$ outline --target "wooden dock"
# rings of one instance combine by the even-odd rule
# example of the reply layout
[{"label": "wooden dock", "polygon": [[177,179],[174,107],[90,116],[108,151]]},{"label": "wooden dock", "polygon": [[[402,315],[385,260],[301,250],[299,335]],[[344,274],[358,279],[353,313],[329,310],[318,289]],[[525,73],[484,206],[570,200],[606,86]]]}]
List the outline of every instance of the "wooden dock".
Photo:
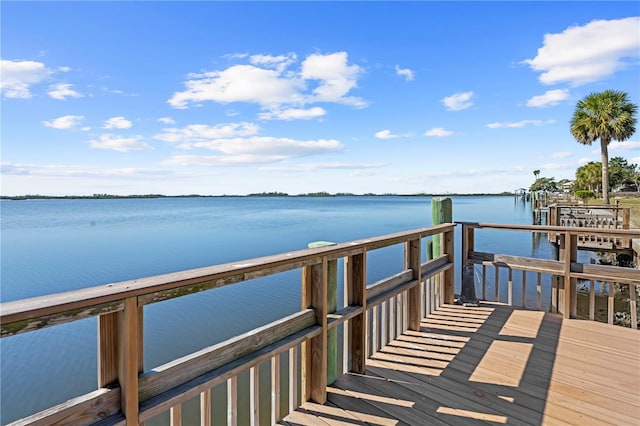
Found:
[{"label": "wooden dock", "polygon": [[[11,425],[61,425],[138,426],[142,424],[212,425],[212,389],[224,386],[227,394],[225,411],[228,426],[273,424],[306,425],[372,424],[376,425],[513,424],[640,425],[640,339],[637,303],[640,269],[582,263],[577,255],[580,236],[591,235],[625,239],[640,238],[640,229],[610,229],[461,222],[436,225],[325,246],[92,287],[28,299],[0,303],[0,339],[89,318],[97,318],[97,389],[14,421]],[[190,295],[293,270],[301,272],[290,284],[300,288],[301,309],[264,325],[153,368],[144,367],[144,311],[150,305]],[[498,252],[489,243],[494,232],[558,234],[559,250],[555,260]],[[390,275],[375,282],[367,278],[367,263],[374,264],[373,251],[395,246],[403,260]],[[462,268],[462,284],[475,285],[474,271],[478,273],[478,294],[494,300],[473,308],[454,305],[455,268]],[[588,320],[577,320],[578,280],[589,283]],[[607,289],[607,324],[595,322],[595,289]],[[343,270],[344,306],[330,304],[329,286],[336,286],[339,261]],[[629,329],[617,324],[615,298],[623,289],[627,295],[624,303],[630,316]],[[422,249],[437,238],[441,254],[427,257]],[[192,421],[192,400],[200,401],[196,409],[199,421]],[[239,376],[248,377],[247,388],[239,387]],[[270,369],[268,382],[259,380],[264,369]],[[456,246],[455,227],[461,226],[461,240]],[[456,247],[461,247],[461,264],[456,262]],[[248,314],[241,305],[237,307],[238,316]],[[526,295],[535,292],[536,298],[528,301]],[[339,329],[344,340],[338,345]],[[538,311],[524,310],[535,305]]]},{"label": "wooden dock", "polygon": [[367,360],[364,374],[347,373],[327,388],[327,404],[306,403],[283,419],[279,424],[292,425],[468,425],[491,424],[544,425],[640,425],[640,333],[634,330],[590,321],[563,319],[561,315],[521,309],[498,303],[482,303],[480,307],[445,305],[422,320],[419,331],[407,331],[382,348]]}]

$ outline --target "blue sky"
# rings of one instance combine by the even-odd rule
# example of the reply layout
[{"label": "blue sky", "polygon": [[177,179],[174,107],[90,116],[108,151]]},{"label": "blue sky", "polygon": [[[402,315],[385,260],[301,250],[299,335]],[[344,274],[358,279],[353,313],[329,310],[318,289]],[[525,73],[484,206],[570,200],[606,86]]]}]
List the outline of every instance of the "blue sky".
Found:
[{"label": "blue sky", "polygon": [[[599,147],[579,145],[571,136],[568,125],[576,102],[590,93],[610,89],[626,91],[634,103],[640,103],[640,3],[632,2],[41,2],[1,2],[2,112],[2,195],[35,194],[57,195],[124,194],[244,194],[275,190],[295,194],[320,191],[363,193],[475,193],[508,191],[532,184],[536,168],[542,176],[571,179],[579,165],[600,160]],[[640,138],[638,131],[628,142],[610,144],[610,154],[640,165]]]}]

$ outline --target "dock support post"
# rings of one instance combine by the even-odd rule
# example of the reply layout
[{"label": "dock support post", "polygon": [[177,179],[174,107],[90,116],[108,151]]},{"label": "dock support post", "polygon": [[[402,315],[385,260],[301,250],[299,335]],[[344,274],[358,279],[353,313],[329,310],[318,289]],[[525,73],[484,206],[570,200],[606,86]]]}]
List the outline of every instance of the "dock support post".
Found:
[{"label": "dock support post", "polygon": [[408,300],[408,329],[415,331],[420,331],[422,297],[421,268],[421,239],[417,239],[408,242],[405,244],[406,262],[405,269],[411,269],[413,273],[413,279],[419,281],[419,283],[407,292]]},{"label": "dock support post", "polygon": [[363,311],[348,322],[349,344],[347,355],[349,359],[347,364],[349,371],[361,374],[365,372],[365,363],[367,355],[366,338],[367,329],[366,314],[367,310],[366,297],[366,252],[349,256],[345,258],[344,272],[345,276],[344,285],[346,286],[347,302],[347,306],[362,306]]},{"label": "dock support post", "polygon": [[473,263],[469,262],[469,253],[474,250],[475,242],[475,238],[474,234],[475,228],[469,224],[463,222],[462,227],[462,277],[461,302],[476,305],[480,302],[479,301],[476,296],[475,289],[475,280],[474,267]]},{"label": "dock support post", "polygon": [[324,256],[321,263],[303,267],[302,275],[302,309],[315,309],[316,322],[322,329],[321,334],[303,343],[302,359],[303,401],[310,400],[323,405],[326,401],[327,355],[327,283],[328,258]]},{"label": "dock support post", "polygon": [[[330,385],[336,380],[337,376],[338,332],[337,326],[327,331],[327,384]],[[337,260],[329,260],[327,272],[327,313],[335,313],[337,309]],[[335,242],[321,241],[308,243],[308,248],[313,248],[331,246],[337,245]]]},{"label": "dock support post", "polygon": [[98,320],[98,386],[103,387],[115,382],[119,383],[121,391],[121,407],[126,419],[126,426],[139,425],[138,375],[143,371],[143,308],[138,306],[136,297],[126,298],[123,311],[99,315]]},{"label": "dock support post", "polygon": [[[449,304],[454,303],[454,267],[448,269],[443,273],[444,277],[444,303]],[[454,230],[443,233],[443,240],[444,252],[448,257],[448,261],[455,265],[454,242]]]},{"label": "dock support post", "polygon": [[577,235],[567,232],[562,235],[560,251],[560,258],[564,263],[564,273],[563,282],[564,301],[558,304],[562,307],[562,313],[566,319],[577,316],[577,278],[570,278],[571,267],[571,263],[577,261]]}]

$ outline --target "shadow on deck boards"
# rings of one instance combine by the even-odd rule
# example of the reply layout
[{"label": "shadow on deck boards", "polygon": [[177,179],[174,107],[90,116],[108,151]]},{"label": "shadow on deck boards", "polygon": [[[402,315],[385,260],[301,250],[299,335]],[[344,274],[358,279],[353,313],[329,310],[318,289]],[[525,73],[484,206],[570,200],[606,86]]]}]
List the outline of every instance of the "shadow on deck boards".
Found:
[{"label": "shadow on deck boards", "polygon": [[455,425],[502,424],[523,425],[562,424],[586,425],[595,424],[640,425],[640,335],[637,331],[588,321],[564,320],[558,315],[535,311],[518,309],[495,303],[485,303],[476,308],[446,305],[423,320],[419,332],[407,331],[375,354],[367,361],[366,375],[346,374],[328,388],[328,402],[324,405],[307,403],[284,419],[280,424],[297,425]]}]

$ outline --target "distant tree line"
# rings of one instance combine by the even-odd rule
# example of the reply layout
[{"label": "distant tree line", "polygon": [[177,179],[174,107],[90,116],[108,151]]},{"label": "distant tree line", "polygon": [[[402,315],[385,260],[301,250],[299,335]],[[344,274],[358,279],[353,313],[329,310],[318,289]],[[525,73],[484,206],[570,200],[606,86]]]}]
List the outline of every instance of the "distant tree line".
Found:
[{"label": "distant tree line", "polygon": [[[608,166],[608,183],[610,192],[640,192],[640,167],[635,164],[630,164],[625,158],[617,156],[610,159]],[[590,162],[576,169],[575,178],[572,185],[572,193],[577,195],[579,191],[588,191],[595,194],[602,193],[602,162]],[[537,177],[535,181],[530,188],[531,191],[540,191],[557,192],[561,190],[563,184],[570,181],[566,178],[556,182],[554,177]]]}]

